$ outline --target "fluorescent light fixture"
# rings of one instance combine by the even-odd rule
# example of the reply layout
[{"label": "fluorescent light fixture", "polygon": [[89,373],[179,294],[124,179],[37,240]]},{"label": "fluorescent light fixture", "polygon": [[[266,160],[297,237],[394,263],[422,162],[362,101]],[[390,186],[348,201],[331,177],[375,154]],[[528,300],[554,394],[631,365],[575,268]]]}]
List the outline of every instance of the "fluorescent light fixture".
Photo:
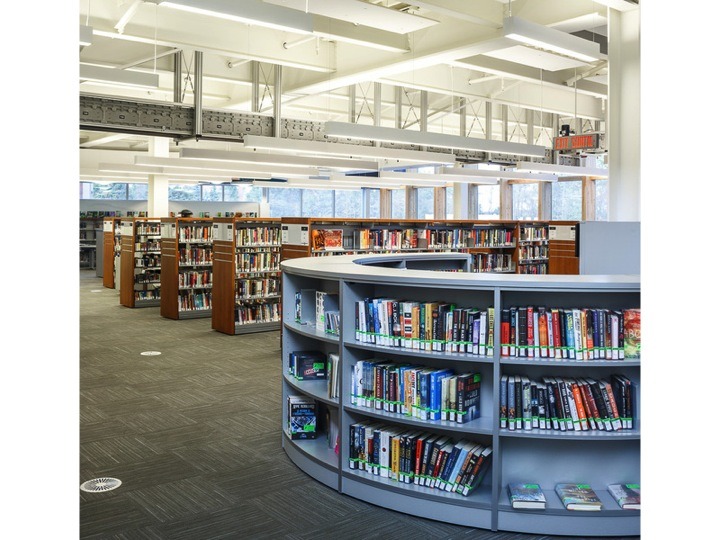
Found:
[{"label": "fluorescent light fixture", "polygon": [[188,148],[181,148],[180,153],[181,158],[201,160],[227,161],[234,163],[245,163],[275,165],[284,165],[290,167],[319,167],[342,170],[357,170],[376,171],[378,167],[377,163],[370,161],[359,161],[347,159],[340,159],[316,157],[302,157],[277,154],[257,153],[253,151],[230,151]]},{"label": "fluorescent light fixture", "polygon": [[553,164],[539,163],[521,161],[517,163],[517,171],[529,171],[537,173],[550,173],[558,176],[579,177],[577,176],[591,177],[608,178],[610,172],[606,169],[603,169]]},{"label": "fluorescent light fixture", "polygon": [[428,174],[409,172],[395,172],[391,171],[387,172],[379,172],[379,178],[382,180],[398,181],[403,182],[404,185],[423,187],[445,187],[449,181],[441,179],[437,174]]},{"label": "fluorescent light fixture", "polygon": [[224,171],[238,173],[236,176],[244,174],[268,174],[276,176],[309,176],[318,174],[318,169],[313,167],[291,167],[275,165],[233,164],[225,161],[193,160],[177,158],[165,158],[145,156],[136,156],[134,161],[135,165],[155,167],[172,167],[180,169],[185,169],[219,171]]},{"label": "fluorescent light fixture", "polygon": [[[462,168],[446,167],[442,167],[439,173],[441,176],[454,177],[459,180],[454,179],[450,181],[460,181],[464,180],[470,183],[494,183],[498,180],[528,180],[546,182],[557,182],[557,176],[550,174],[537,174],[532,172],[522,171],[504,171]],[[488,182],[488,178],[493,180]]]},{"label": "fluorescent light fixture", "polygon": [[401,129],[330,121],[325,123],[325,133],[329,136],[411,144],[426,146],[496,153],[509,154],[537,157],[545,157],[545,147],[536,145],[491,140],[428,132],[413,131]]},{"label": "fluorescent light fixture", "polygon": [[356,0],[265,0],[266,3],[282,6],[300,11],[324,16],[330,18],[368,27],[375,28],[399,34],[405,34],[436,25],[438,21],[404,12],[369,3]]},{"label": "fluorescent light fixture", "polygon": [[80,25],[80,46],[88,46],[92,44],[93,38],[93,30],[91,26]]},{"label": "fluorescent light fixture", "polygon": [[244,135],[244,148],[268,150],[283,152],[319,155],[332,155],[346,157],[351,159],[364,158],[383,160],[385,165],[395,163],[407,162],[441,164],[453,164],[457,161],[454,155],[445,153],[374,147],[340,143],[285,139],[255,135]]},{"label": "fluorescent light fixture", "polygon": [[528,21],[517,17],[512,16],[504,18],[503,25],[503,35],[507,38],[529,45],[551,51],[587,62],[597,61],[602,58],[599,44],[564,32]]},{"label": "fluorescent light fixture", "polygon": [[79,72],[80,78],[82,82],[88,81],[90,82],[113,83],[117,85],[126,86],[152,88],[157,88],[159,85],[159,74],[144,73],[113,68],[102,67],[93,65],[81,64]]},{"label": "fluorescent light fixture", "polygon": [[313,33],[313,17],[309,14],[255,0],[175,0],[169,1],[161,0],[158,5],[198,14],[206,15],[252,25],[290,32],[309,34]]}]

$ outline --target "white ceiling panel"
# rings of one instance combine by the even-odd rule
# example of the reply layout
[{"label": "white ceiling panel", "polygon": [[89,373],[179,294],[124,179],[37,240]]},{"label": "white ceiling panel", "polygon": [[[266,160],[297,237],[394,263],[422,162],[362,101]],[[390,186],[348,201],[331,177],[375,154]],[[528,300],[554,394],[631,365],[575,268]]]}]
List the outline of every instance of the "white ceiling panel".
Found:
[{"label": "white ceiling panel", "polygon": [[263,0],[267,3],[286,7],[315,14],[356,24],[399,34],[405,34],[436,25],[438,21],[387,8],[357,0]]},{"label": "white ceiling panel", "polygon": [[520,45],[511,47],[485,53],[486,56],[534,67],[549,71],[556,71],[579,67],[588,67],[587,63],[574,59],[533,48]]}]

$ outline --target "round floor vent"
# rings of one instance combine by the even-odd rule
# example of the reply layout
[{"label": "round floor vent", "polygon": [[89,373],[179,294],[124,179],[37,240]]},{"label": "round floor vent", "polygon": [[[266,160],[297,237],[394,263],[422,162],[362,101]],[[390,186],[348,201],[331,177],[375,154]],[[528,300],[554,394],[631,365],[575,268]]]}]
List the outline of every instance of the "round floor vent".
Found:
[{"label": "round floor vent", "polygon": [[83,483],[80,487],[82,491],[95,493],[104,492],[116,489],[118,487],[122,484],[121,480],[115,478],[103,477],[90,480]]}]

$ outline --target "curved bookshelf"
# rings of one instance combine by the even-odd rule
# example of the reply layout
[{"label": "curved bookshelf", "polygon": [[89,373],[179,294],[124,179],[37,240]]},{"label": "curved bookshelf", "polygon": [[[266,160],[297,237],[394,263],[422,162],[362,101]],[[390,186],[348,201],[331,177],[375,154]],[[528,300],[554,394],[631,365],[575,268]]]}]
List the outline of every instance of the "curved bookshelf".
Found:
[{"label": "curved bookshelf", "polygon": [[[299,381],[288,375],[283,375],[283,402],[290,395],[303,395],[317,400],[321,406],[338,409],[339,453],[328,447],[325,432],[314,441],[291,440],[283,429],[282,446],[292,461],[312,477],[338,491],[373,504],[420,517],[485,529],[552,535],[600,536],[640,535],[640,511],[622,510],[606,489],[609,483],[638,482],[640,473],[640,360],[565,360],[501,357],[500,313],[503,307],[529,305],[584,306],[590,309],[620,310],[640,306],[639,276],[602,276],[512,275],[431,271],[448,269],[448,259],[471,258],[472,254],[424,254],[351,255],[297,259],[283,262],[283,302],[282,365],[284,374],[289,351],[312,350],[339,354],[339,400],[328,399],[326,381]],[[632,428],[615,431],[572,431],[500,428],[500,380],[506,374],[539,380],[543,377],[607,378],[616,373],[627,378],[633,393]],[[416,350],[356,341],[356,303],[366,298],[395,298],[423,302],[443,301],[474,309],[494,309],[493,353],[483,357],[466,353]],[[448,367],[459,373],[468,372],[480,374],[480,417],[467,423],[439,420],[424,420],[408,414],[368,407],[354,397],[353,381],[361,362],[416,366],[431,371]],[[362,470],[372,458],[357,458],[358,425],[395,433],[448,437],[449,445],[466,443],[466,448],[492,447],[488,468],[481,482],[466,495],[421,484],[426,473],[418,476],[420,484],[413,483],[412,469],[400,469],[380,463],[374,467],[387,473]],[[340,336],[325,334],[311,325],[295,323],[294,293],[311,288],[339,294]],[[556,483],[581,482],[591,485],[604,505],[600,512],[567,511],[554,491]],[[533,482],[542,486],[547,502],[545,510],[518,510],[512,508],[506,490],[509,482]],[[404,403],[385,396],[385,403]]]}]

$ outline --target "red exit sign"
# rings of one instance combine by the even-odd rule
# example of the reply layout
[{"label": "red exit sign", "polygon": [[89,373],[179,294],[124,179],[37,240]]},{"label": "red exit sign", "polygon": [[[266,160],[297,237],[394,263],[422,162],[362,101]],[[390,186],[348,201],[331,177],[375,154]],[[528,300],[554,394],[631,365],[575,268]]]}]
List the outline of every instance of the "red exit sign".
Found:
[{"label": "red exit sign", "polygon": [[599,143],[599,134],[589,134],[587,135],[579,135],[560,137],[554,138],[554,142],[553,149],[557,151],[560,150],[570,150],[593,149],[598,147]]}]

